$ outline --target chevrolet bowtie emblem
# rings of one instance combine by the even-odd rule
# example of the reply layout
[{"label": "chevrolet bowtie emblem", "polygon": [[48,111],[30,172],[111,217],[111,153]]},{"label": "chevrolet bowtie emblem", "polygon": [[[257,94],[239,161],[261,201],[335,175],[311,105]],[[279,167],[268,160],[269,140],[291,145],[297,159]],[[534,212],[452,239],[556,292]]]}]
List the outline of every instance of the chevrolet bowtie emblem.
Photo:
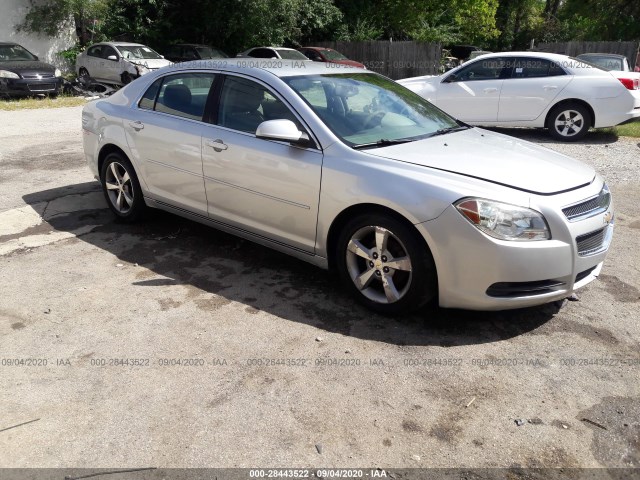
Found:
[{"label": "chevrolet bowtie emblem", "polygon": [[603,218],[603,223],[609,225],[612,219],[612,213],[610,212],[605,213],[605,214]]}]

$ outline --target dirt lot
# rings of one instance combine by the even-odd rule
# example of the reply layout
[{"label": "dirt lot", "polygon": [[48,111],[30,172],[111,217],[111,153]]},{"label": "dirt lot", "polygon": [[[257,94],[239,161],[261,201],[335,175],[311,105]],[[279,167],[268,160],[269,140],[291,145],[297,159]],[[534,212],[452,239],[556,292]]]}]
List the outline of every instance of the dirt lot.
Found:
[{"label": "dirt lot", "polygon": [[134,226],[115,224],[81,153],[80,108],[0,113],[0,467],[312,467],[640,467],[640,192],[640,146],[637,140],[593,136],[580,145],[557,145],[533,130],[508,132],[570,154],[595,166],[609,181],[616,203],[616,235],[600,279],[579,292],[579,301],[518,311],[491,313],[439,310],[394,320],[376,316],[354,304],[328,273],[267,249],[168,214],[154,213],[146,223]]}]

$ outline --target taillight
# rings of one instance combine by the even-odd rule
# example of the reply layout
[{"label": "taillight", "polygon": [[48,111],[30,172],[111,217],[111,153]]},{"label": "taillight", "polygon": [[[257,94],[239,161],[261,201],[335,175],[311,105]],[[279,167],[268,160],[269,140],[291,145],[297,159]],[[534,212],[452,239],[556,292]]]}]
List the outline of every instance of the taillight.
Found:
[{"label": "taillight", "polygon": [[640,83],[639,79],[635,78],[618,78],[619,80],[627,89],[632,90],[636,90],[640,89]]}]

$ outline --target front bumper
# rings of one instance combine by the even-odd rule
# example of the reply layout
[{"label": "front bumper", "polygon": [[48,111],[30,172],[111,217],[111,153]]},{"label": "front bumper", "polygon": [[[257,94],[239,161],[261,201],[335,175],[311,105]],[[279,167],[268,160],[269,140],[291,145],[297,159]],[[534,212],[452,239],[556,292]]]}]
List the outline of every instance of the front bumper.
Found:
[{"label": "front bumper", "polygon": [[[461,216],[455,207],[450,206],[436,219],[416,225],[431,248],[437,268],[440,307],[479,310],[502,310],[534,306],[562,299],[595,279],[599,274],[611,241],[613,229],[613,213],[611,204],[608,210],[580,221],[569,222],[560,211],[553,219],[547,212],[543,212],[550,224],[552,239],[543,241],[519,242],[498,240],[482,233]],[[585,252],[594,233],[601,233],[594,248]]]},{"label": "front bumper", "polygon": [[60,77],[46,77],[44,78],[18,78],[20,79],[4,78],[0,79],[0,94],[15,96],[27,96],[45,94],[59,94],[63,85],[63,79]]}]

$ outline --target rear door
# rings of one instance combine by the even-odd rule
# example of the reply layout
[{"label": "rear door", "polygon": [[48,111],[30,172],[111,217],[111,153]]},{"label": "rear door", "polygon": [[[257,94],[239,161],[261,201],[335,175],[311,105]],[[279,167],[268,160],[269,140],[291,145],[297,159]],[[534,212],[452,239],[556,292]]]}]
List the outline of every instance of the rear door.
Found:
[{"label": "rear door", "polygon": [[514,59],[510,78],[505,80],[501,90],[498,119],[501,122],[533,121],[539,117],[573,78],[569,75],[556,63],[544,58],[518,57]]},{"label": "rear door", "polygon": [[202,121],[206,103],[215,78],[215,73],[202,73],[182,72],[158,78],[148,89],[133,112],[132,118],[124,121],[127,139],[137,164],[142,168],[144,180],[153,198],[160,201],[206,216],[208,210],[203,177],[201,151],[202,136],[207,127]]},{"label": "rear door", "polygon": [[218,105],[212,117],[213,124],[205,127],[202,140],[203,169],[210,217],[219,221],[307,252],[314,252],[323,154],[319,148],[295,146],[287,142],[261,139],[254,135],[259,124],[266,120],[287,119],[294,121],[300,129],[309,133],[299,116],[295,114],[283,98],[268,86],[256,80],[234,75],[226,75],[221,86]]},{"label": "rear door", "polygon": [[500,93],[503,86],[505,76],[509,74],[509,66],[505,58],[497,57],[481,58],[446,76],[438,87],[437,98],[437,106],[458,119],[472,123],[497,122],[500,97]]}]

